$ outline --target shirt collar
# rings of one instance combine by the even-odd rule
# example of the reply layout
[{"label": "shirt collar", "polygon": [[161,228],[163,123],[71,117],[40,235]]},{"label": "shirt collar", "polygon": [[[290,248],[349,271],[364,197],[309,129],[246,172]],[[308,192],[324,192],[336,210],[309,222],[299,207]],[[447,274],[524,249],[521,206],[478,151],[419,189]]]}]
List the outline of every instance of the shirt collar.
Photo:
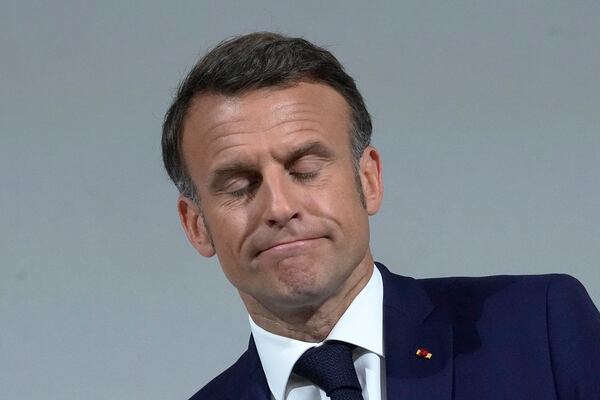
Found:
[{"label": "shirt collar", "polygon": [[[361,290],[341,317],[325,340],[339,340],[351,343],[383,357],[383,285],[381,275],[378,269],[374,267],[372,275],[366,286]],[[251,330],[266,378],[275,400],[284,400],[286,386],[294,364],[303,353],[310,348],[321,344],[300,341],[271,333],[261,328],[249,317]]]}]

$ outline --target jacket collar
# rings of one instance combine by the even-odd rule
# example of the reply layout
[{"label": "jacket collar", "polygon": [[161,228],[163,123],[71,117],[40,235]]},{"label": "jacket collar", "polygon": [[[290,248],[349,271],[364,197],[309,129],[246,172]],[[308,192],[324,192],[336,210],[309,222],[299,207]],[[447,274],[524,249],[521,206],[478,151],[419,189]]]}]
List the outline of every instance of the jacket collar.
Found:
[{"label": "jacket collar", "polygon": [[[452,398],[453,367],[452,328],[445,313],[441,310],[435,308],[428,296],[415,279],[392,274],[383,264],[375,263],[382,275],[384,288],[383,309],[384,350],[386,366],[386,390],[388,399],[403,398],[418,400],[448,400]],[[251,336],[247,352],[238,363],[239,371],[251,371],[240,375],[240,381],[230,384],[230,398],[245,400],[270,400],[270,393],[253,338]],[[427,348],[432,354],[432,359],[421,359],[415,354],[418,348]]]},{"label": "jacket collar", "polygon": [[267,381],[260,360],[253,337],[251,336],[249,342],[248,350],[246,352],[235,365],[240,372],[232,375],[239,378],[234,381],[230,381],[227,385],[228,393],[227,399],[234,400],[270,400],[271,396]]}]

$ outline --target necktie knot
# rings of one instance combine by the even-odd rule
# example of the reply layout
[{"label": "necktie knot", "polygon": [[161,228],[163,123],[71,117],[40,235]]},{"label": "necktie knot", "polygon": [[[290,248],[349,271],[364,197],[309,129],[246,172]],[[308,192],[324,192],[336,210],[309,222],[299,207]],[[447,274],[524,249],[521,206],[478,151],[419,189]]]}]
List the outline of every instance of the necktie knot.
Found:
[{"label": "necktie knot", "polygon": [[304,353],[298,360],[294,366],[293,371],[299,375],[304,377],[318,386],[332,399],[337,400],[363,400],[361,389],[354,366],[352,355],[352,351],[356,346],[340,341],[329,341],[320,346],[311,348]]}]

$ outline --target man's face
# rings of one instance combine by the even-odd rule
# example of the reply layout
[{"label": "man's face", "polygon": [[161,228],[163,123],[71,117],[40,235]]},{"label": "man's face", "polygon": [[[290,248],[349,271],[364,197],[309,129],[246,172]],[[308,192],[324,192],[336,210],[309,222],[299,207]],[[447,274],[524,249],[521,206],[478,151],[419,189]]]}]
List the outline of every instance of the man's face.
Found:
[{"label": "man's face", "polygon": [[182,197],[179,202],[180,217],[189,239],[202,255],[211,256],[216,253],[226,276],[240,292],[272,310],[317,305],[340,291],[351,275],[371,271],[372,261],[369,249],[368,215],[377,212],[382,193],[379,154],[370,146],[363,155],[358,172],[365,196],[365,205],[361,203],[350,151],[350,119],[349,108],[344,98],[329,86],[312,83],[301,83],[292,87],[263,89],[232,97],[214,94],[202,95],[192,104],[185,121],[182,147],[186,166],[196,186],[200,200],[199,206]]}]

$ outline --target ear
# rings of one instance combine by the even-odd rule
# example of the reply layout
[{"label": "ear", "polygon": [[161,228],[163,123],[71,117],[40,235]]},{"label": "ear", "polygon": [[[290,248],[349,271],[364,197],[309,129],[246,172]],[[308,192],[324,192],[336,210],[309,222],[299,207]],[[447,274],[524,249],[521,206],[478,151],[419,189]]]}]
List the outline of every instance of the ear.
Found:
[{"label": "ear", "polygon": [[210,233],[206,224],[199,206],[194,202],[186,197],[181,195],[178,199],[177,206],[181,224],[189,241],[196,250],[204,257],[210,257],[214,255],[215,251],[212,239]]},{"label": "ear", "polygon": [[366,209],[369,215],[373,215],[376,214],[380,207],[383,197],[383,191],[382,168],[380,155],[377,149],[370,145],[364,150],[360,160],[360,176]]}]

